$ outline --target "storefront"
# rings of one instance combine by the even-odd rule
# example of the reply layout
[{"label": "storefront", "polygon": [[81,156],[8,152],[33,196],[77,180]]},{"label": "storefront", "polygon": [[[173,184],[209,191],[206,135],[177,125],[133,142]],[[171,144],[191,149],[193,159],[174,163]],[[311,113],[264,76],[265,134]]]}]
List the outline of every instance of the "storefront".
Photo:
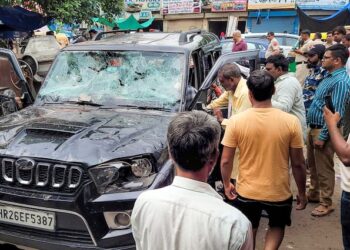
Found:
[{"label": "storefront", "polygon": [[283,33],[298,34],[299,26],[299,20],[297,16],[297,12],[294,10],[281,10],[283,11],[275,10],[258,10],[256,11],[249,11],[247,25],[249,32],[256,33],[271,31],[278,33]]}]

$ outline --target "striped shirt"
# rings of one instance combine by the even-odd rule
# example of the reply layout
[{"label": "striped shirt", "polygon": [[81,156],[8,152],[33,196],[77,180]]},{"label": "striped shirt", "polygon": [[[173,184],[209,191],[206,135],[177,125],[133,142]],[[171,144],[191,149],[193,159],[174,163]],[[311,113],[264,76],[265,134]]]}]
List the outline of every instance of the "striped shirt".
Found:
[{"label": "striped shirt", "polygon": [[308,111],[307,118],[308,124],[318,125],[323,127],[319,136],[319,140],[326,141],[329,137],[328,131],[323,115],[323,108],[325,104],[325,98],[327,95],[331,95],[332,101],[336,112],[339,112],[341,117],[344,115],[345,103],[348,100],[350,92],[350,79],[344,67],[338,69],[331,73],[328,73],[317,88],[313,101]]}]

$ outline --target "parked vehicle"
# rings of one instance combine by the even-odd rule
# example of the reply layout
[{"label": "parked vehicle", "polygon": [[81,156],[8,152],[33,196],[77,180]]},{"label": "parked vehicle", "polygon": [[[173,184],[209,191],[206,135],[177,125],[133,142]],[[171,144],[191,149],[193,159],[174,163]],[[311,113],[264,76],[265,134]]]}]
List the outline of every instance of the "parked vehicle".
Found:
[{"label": "parked vehicle", "polygon": [[[80,43],[64,48],[56,58],[35,101],[34,105],[0,119],[0,154],[2,171],[0,178],[0,241],[42,249],[135,249],[131,231],[130,216],[135,200],[143,190],[159,188],[171,184],[174,174],[172,163],[168,156],[166,137],[167,126],[176,112],[201,108],[206,104],[211,82],[216,81],[214,76],[222,63],[257,58],[258,52],[232,53],[220,57],[221,47],[218,38],[211,33],[196,30],[182,33],[137,33],[111,36],[101,39],[102,35],[95,41]],[[190,85],[199,91],[193,100],[189,100],[185,94]]]},{"label": "parked vehicle", "polygon": [[[268,41],[263,40],[259,41],[252,39],[254,40],[245,39],[245,40],[247,43],[247,49],[250,50],[259,50],[259,54],[260,64],[265,64],[265,55],[268,45]],[[230,53],[232,52],[233,42],[232,38],[230,39],[226,39],[221,41],[222,47],[222,54]]]},{"label": "parked vehicle", "polygon": [[20,109],[27,106],[31,105],[34,101],[35,95],[36,93],[33,84],[33,76],[30,68],[25,62],[17,60],[15,55],[12,50],[0,48],[0,112],[0,116],[2,116],[15,112]]},{"label": "parked vehicle", "polygon": [[[293,34],[281,33],[275,33],[275,37],[278,41],[280,45],[280,48],[283,49],[283,53],[287,58],[289,53],[292,49],[298,42],[299,38],[299,36]],[[246,33],[248,34],[243,34],[243,37],[251,42],[256,41],[256,42],[260,42],[267,41],[266,37],[267,33]]]},{"label": "parked vehicle", "polygon": [[46,36],[36,36],[30,37],[25,47],[22,47],[23,54],[21,58],[24,61],[29,64],[33,73],[35,81],[42,83],[54,59],[61,49],[60,45],[57,41],[55,37],[50,35]]}]

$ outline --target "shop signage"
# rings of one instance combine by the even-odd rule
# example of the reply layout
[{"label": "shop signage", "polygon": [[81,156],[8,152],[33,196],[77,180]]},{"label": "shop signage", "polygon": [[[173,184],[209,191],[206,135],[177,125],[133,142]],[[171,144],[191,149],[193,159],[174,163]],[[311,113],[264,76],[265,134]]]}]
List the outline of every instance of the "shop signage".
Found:
[{"label": "shop signage", "polygon": [[212,0],[212,7],[211,11],[214,12],[222,12],[241,11],[246,11],[247,9],[247,0]]},{"label": "shop signage", "polygon": [[[294,9],[295,7],[295,0],[248,0],[248,8],[249,10],[258,9],[287,9],[291,8]],[[304,0],[306,1],[308,0]]]},{"label": "shop signage", "polygon": [[138,5],[140,6],[142,10],[157,11],[159,11],[161,6],[161,0],[124,0],[125,6],[134,5]]},{"label": "shop signage", "polygon": [[297,5],[302,9],[313,9],[332,10],[338,10],[345,6],[348,2],[347,0],[346,1],[344,0],[297,0]]},{"label": "shop signage", "polygon": [[201,1],[199,0],[162,0],[163,4],[162,11],[164,15],[169,14],[174,14],[193,13],[201,13]]},{"label": "shop signage", "polygon": [[148,19],[152,18],[152,13],[151,11],[143,10],[139,13],[139,19]]}]

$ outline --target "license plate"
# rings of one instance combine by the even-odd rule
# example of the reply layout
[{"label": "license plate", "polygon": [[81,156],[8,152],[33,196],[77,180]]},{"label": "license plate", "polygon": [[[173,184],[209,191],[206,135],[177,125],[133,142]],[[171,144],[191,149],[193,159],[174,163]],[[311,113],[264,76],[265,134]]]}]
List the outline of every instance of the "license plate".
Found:
[{"label": "license plate", "polygon": [[54,231],[56,222],[55,221],[55,213],[19,207],[13,206],[4,205],[0,204],[0,222],[10,223],[13,224],[36,228],[45,230]]}]

